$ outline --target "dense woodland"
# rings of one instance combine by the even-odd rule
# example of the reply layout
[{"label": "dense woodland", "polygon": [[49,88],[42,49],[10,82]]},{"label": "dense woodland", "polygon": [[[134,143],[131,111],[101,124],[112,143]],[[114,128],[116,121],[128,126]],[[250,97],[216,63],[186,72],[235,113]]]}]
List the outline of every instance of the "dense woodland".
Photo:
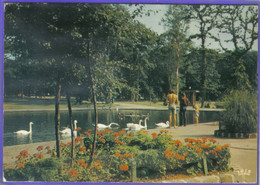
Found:
[{"label": "dense woodland", "polygon": [[[6,97],[19,95],[32,96],[56,96],[59,90],[62,95],[78,97],[83,100],[90,100],[94,92],[97,100],[110,102],[112,98],[119,100],[138,101],[142,99],[157,101],[165,98],[169,88],[174,88],[178,92],[191,89],[200,91],[199,97],[202,102],[220,100],[225,92],[232,89],[257,91],[257,51],[252,50],[253,43],[258,39],[258,10],[256,6],[235,6],[227,5],[223,6],[207,5],[170,5],[161,22],[167,28],[164,34],[158,34],[136,20],[137,17],[146,16],[156,12],[144,10],[142,5],[131,5],[136,7],[135,11],[127,11],[130,5],[110,4],[101,4],[73,3],[69,4],[43,3],[9,3],[5,5],[4,43],[5,54],[4,67],[4,84]],[[198,24],[198,32],[192,35],[190,30],[192,21]],[[209,40],[218,44],[220,49],[210,49],[206,44]],[[194,43],[195,39],[201,43],[197,48]],[[227,39],[220,39],[224,33]]]}]

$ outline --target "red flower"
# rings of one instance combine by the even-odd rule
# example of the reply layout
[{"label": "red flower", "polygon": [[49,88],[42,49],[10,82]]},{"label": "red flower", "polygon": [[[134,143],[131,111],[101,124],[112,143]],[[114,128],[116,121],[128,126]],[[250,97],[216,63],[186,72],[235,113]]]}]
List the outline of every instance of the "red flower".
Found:
[{"label": "red flower", "polygon": [[69,170],[69,175],[70,177],[74,177],[77,176],[78,172],[76,171],[78,170],[72,169]]},{"label": "red flower", "polygon": [[100,142],[104,144],[106,141],[103,137],[102,139],[101,137]]},{"label": "red flower", "polygon": [[49,150],[50,148],[50,146],[46,146],[45,150],[46,149]]},{"label": "red flower", "polygon": [[126,164],[124,164],[120,166],[120,170],[123,171],[128,171],[129,170],[129,166]]}]

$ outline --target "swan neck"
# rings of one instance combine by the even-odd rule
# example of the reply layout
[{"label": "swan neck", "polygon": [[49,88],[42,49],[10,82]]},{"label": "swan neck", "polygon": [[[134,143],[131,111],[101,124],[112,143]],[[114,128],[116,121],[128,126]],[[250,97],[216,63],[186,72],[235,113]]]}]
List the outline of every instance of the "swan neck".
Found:
[{"label": "swan neck", "polygon": [[29,131],[31,134],[32,128],[32,124],[30,124],[29,127]]}]

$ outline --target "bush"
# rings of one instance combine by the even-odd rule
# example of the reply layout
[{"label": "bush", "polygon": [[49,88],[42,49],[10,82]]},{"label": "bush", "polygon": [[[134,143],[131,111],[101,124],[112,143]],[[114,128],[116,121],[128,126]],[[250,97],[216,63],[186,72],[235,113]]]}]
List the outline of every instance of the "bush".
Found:
[{"label": "bush", "polygon": [[222,120],[228,132],[235,133],[255,133],[257,130],[257,93],[255,92],[250,92],[246,90],[241,91],[235,90],[234,90],[227,94],[224,98],[225,103],[224,106],[226,110],[222,115]]},{"label": "bush", "polygon": [[43,158],[43,146],[37,147],[38,153],[31,155],[25,150],[21,151],[17,157],[16,166],[9,166],[3,170],[8,181],[29,181],[27,180],[44,181],[96,182],[129,181],[131,168],[133,161],[135,161],[137,170],[139,177],[145,177],[149,178],[160,177],[169,173],[184,173],[195,175],[203,171],[202,157],[206,157],[209,171],[217,170],[221,171],[225,171],[229,169],[228,164],[230,158],[229,145],[217,145],[215,139],[203,137],[201,139],[185,138],[185,144],[179,140],[175,140],[172,136],[168,134],[168,130],[162,130],[158,133],[149,134],[148,131],[140,131],[127,133],[123,130],[116,132],[106,129],[97,133],[97,146],[93,161],[90,166],[89,162],[93,139],[93,132],[89,130],[75,139],[75,153],[76,155],[74,159],[70,159],[71,149],[71,142],[61,144],[61,159],[56,158],[55,149],[46,148],[50,158]]}]

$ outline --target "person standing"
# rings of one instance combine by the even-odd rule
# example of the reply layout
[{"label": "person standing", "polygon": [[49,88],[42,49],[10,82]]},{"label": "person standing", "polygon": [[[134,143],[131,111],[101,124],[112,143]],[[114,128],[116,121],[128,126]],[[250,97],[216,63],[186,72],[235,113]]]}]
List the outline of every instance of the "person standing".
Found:
[{"label": "person standing", "polygon": [[195,117],[196,125],[200,124],[199,123],[199,109],[197,105],[194,106],[195,112]]},{"label": "person standing", "polygon": [[174,128],[176,128],[176,106],[178,103],[178,98],[176,94],[174,94],[174,90],[172,88],[169,92],[169,94],[168,94],[166,99],[166,103],[168,103],[169,117],[169,128],[171,128],[172,118],[173,116],[174,124]]},{"label": "person standing", "polygon": [[186,112],[188,104],[188,98],[187,98],[185,93],[183,93],[185,92],[181,93],[180,108],[180,126],[184,125],[185,127],[186,125],[187,120],[186,113]]}]

